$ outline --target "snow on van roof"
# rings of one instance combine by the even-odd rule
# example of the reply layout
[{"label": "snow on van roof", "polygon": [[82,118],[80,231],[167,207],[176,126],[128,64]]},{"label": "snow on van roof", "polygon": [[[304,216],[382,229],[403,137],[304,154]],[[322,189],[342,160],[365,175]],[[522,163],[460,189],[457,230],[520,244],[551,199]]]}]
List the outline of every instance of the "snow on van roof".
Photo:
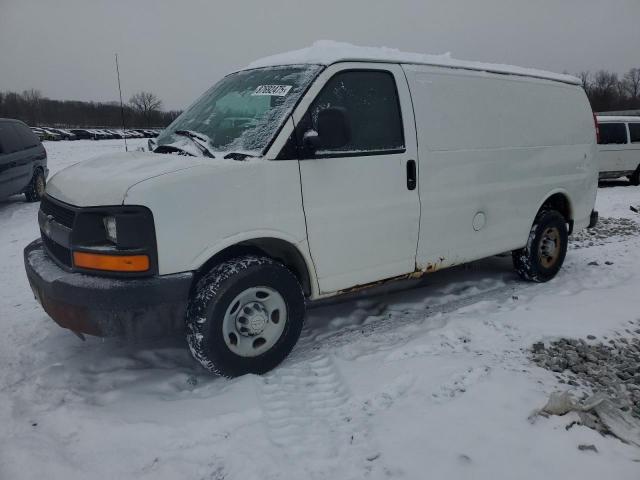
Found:
[{"label": "snow on van roof", "polygon": [[418,64],[491,72],[492,73],[508,74],[553,80],[578,85],[582,83],[577,77],[534,69],[508,65],[459,60],[452,58],[450,54],[433,55],[403,52],[394,48],[382,47],[363,47],[335,41],[321,40],[306,48],[270,56],[252,62],[247,68],[256,68],[281,65],[306,64],[314,64],[329,65],[341,61],[364,61]]},{"label": "snow on van roof", "polygon": [[597,115],[597,120],[602,123],[607,122],[640,122],[640,116],[629,116],[607,115]]}]

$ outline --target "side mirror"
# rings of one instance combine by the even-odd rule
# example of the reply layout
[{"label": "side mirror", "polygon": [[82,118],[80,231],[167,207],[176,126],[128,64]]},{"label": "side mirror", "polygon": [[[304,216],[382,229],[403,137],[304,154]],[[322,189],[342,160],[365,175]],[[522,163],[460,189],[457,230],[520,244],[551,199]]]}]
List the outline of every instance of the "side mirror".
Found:
[{"label": "side mirror", "polygon": [[336,149],[344,146],[351,140],[351,132],[345,108],[331,107],[319,111],[317,122],[317,134],[322,148],[331,149]]},{"label": "side mirror", "polygon": [[315,153],[318,148],[320,148],[320,144],[321,144],[318,133],[316,130],[311,129],[304,133],[303,138],[303,146],[306,151],[312,154]]}]

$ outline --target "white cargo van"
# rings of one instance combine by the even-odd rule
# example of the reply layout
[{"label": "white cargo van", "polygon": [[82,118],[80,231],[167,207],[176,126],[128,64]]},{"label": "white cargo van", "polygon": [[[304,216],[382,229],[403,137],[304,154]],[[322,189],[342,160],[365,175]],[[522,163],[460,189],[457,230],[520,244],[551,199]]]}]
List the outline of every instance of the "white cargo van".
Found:
[{"label": "white cargo van", "polygon": [[457,61],[445,56],[426,56],[322,42],[304,50],[265,59],[222,79],[161,133],[152,152],[110,154],[72,166],[51,178],[39,215],[41,238],[25,248],[25,265],[34,293],[53,320],[80,334],[108,335],[149,333],[171,324],[185,328],[189,348],[206,369],[229,376],[265,372],[280,363],[294,346],[302,328],[306,302],[395,279],[416,276],[511,250],[516,271],[525,279],[542,282],[553,278],[564,262],[568,235],[594,223],[597,173],[594,119],[584,91],[573,77],[511,67]]},{"label": "white cargo van", "polygon": [[599,178],[603,179],[612,178],[627,177],[632,185],[640,185],[640,116],[597,116],[599,128],[598,150],[599,168]]}]

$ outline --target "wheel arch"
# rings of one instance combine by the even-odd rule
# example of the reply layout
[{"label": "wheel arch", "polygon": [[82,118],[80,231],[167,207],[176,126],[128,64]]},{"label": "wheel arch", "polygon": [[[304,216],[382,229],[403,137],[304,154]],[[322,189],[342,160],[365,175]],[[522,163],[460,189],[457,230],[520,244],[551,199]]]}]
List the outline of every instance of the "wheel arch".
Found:
[{"label": "wheel arch", "polygon": [[562,214],[569,226],[569,234],[572,234],[574,219],[574,213],[573,206],[568,193],[564,190],[555,190],[547,194],[542,202],[541,201],[536,212],[536,215],[546,207],[557,211]]},{"label": "wheel arch", "polygon": [[238,241],[221,249],[212,255],[195,271],[194,286],[199,279],[216,265],[229,259],[244,255],[257,255],[266,256],[280,262],[292,271],[299,281],[306,297],[312,296],[317,290],[314,281],[314,272],[311,260],[302,253],[299,247],[287,240],[281,238],[265,236]]}]

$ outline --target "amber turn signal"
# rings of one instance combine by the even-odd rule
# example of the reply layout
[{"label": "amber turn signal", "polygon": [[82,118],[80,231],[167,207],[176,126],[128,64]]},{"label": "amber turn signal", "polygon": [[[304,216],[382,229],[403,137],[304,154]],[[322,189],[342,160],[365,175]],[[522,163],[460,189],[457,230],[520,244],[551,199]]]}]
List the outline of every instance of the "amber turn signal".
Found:
[{"label": "amber turn signal", "polygon": [[98,254],[82,252],[73,252],[74,265],[77,267],[97,270],[121,272],[144,272],[149,270],[150,264],[148,255],[116,255]]}]

